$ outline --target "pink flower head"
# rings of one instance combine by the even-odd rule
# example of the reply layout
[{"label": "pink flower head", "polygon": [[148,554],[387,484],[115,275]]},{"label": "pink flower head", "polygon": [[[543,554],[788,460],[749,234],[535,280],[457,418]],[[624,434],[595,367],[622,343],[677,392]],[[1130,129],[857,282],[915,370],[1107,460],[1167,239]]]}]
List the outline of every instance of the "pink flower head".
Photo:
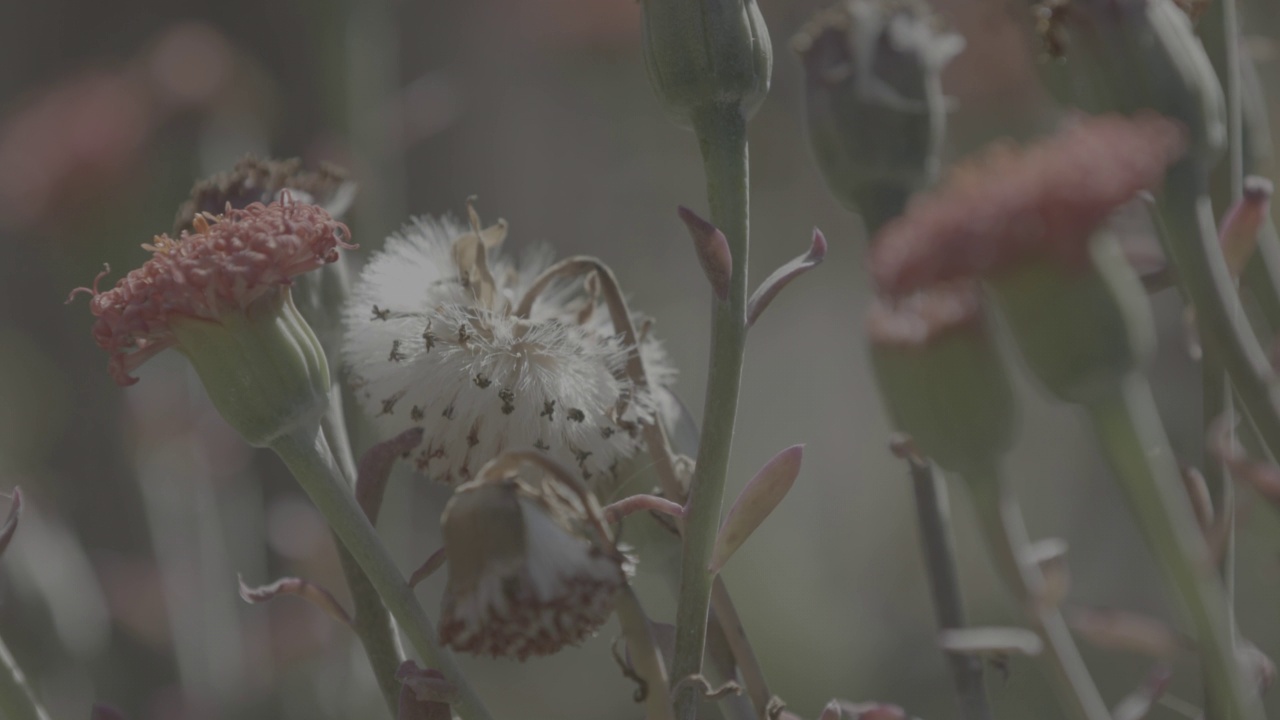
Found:
[{"label": "pink flower head", "polygon": [[92,333],[97,344],[110,354],[109,372],[119,385],[130,385],[137,381],[130,373],[151,357],[178,342],[170,327],[170,318],[177,316],[217,321],[223,312],[245,310],[250,304],[291,283],[293,277],[338,260],[338,248],[351,249],[349,229],[318,206],[297,203],[287,196],[266,206],[257,202],[241,210],[228,208],[222,216],[197,216],[193,232],[183,232],[176,240],[163,234],[141,247],[154,253],[148,261],[119,280],[113,289],[101,293],[96,285],[109,268],[97,277],[92,288],[75,288],[67,302],[83,291],[92,295],[90,310],[96,318]]},{"label": "pink flower head", "polygon": [[1131,117],[1113,115],[1084,118],[1054,136],[1021,150],[1007,143],[992,146],[979,157],[957,166],[939,188],[916,199],[902,216],[885,225],[873,242],[870,258],[871,271],[882,292],[897,296],[951,278],[996,273],[1037,256],[1075,269],[1088,267],[1088,239],[1115,210],[1136,196],[1139,191],[1158,185],[1167,167],[1183,153],[1186,135],[1176,122],[1152,113]]}]

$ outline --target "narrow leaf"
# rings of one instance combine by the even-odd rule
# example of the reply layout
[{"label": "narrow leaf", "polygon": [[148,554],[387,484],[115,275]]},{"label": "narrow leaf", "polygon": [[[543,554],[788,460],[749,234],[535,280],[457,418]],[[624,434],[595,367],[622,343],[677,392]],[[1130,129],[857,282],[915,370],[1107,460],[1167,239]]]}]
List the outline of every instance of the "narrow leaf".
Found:
[{"label": "narrow leaf", "polygon": [[416,586],[424,580],[433,574],[443,566],[447,559],[447,555],[443,546],[431,554],[424,563],[411,574],[408,583],[411,588]]},{"label": "narrow leaf", "polygon": [[731,508],[717,536],[708,569],[712,573],[718,573],[728,560],[783,499],[794,483],[800,471],[804,445],[795,445],[780,452],[765,464],[748,483]]},{"label": "narrow leaf", "polygon": [[365,453],[359,462],[355,493],[357,501],[371,523],[376,524],[385,491],[387,480],[396,459],[405,455],[418,446],[422,441],[424,432],[422,428],[413,427],[391,439],[374,446]]},{"label": "narrow leaf", "polygon": [[1134,612],[1111,608],[1093,608],[1082,607],[1073,609],[1067,614],[1071,628],[1094,646],[1104,649],[1129,652],[1161,660],[1170,659],[1182,649],[1190,647],[1191,641],[1177,632],[1168,624],[1155,618]]},{"label": "narrow leaf", "polygon": [[822,262],[827,251],[828,245],[822,231],[814,228],[811,246],[807,253],[796,258],[781,266],[760,284],[749,300],[747,314],[747,326],[751,327],[758,318],[782,289],[794,279]]},{"label": "narrow leaf", "polygon": [[334,619],[350,627],[352,623],[351,617],[331,593],[323,587],[297,577],[284,577],[270,584],[258,587],[249,587],[244,583],[243,578],[239,578],[239,594],[244,601],[251,604],[259,604],[281,596],[296,596],[313,604]]},{"label": "narrow leaf", "polygon": [[1225,259],[1233,277],[1239,277],[1252,255],[1257,245],[1258,232],[1268,212],[1269,202],[1273,192],[1272,182],[1260,177],[1251,176],[1246,178],[1243,197],[1230,209],[1222,224],[1220,235],[1220,242]]},{"label": "narrow leaf", "polygon": [[0,556],[4,553],[11,541],[16,531],[22,508],[22,497],[20,489],[15,487],[12,492],[11,506],[7,517],[4,523],[0,528]]},{"label": "narrow leaf", "polygon": [[1034,656],[1039,654],[1043,648],[1042,640],[1033,632],[1024,628],[1002,627],[977,627],[971,628],[945,629],[939,633],[939,645],[945,651],[956,654],[985,656],[989,655],[1000,656],[1015,655]]},{"label": "narrow leaf", "polygon": [[678,214],[690,232],[699,262],[717,298],[722,301],[727,301],[733,268],[733,261],[727,240],[722,232],[708,221],[702,218],[688,208],[681,206],[678,210]]}]

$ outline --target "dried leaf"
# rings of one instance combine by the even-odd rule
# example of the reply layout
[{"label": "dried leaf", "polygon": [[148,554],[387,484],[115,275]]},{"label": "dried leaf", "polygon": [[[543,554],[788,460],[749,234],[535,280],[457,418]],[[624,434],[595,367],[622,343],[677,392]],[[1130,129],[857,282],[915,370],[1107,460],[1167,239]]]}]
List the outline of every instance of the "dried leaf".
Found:
[{"label": "dried leaf", "polygon": [[1068,613],[1069,625],[1090,643],[1100,648],[1134,653],[1162,660],[1170,659],[1184,648],[1189,647],[1190,641],[1161,620],[1133,612],[1110,608],[1093,608],[1082,607],[1073,609]]},{"label": "dried leaf", "polygon": [[818,720],[842,720],[842,712],[841,707],[838,701],[832,699],[824,708],[819,716]]},{"label": "dried leaf", "polygon": [[944,651],[956,654],[999,657],[1013,655],[1036,656],[1043,650],[1043,644],[1038,635],[1028,629],[1008,627],[978,627],[972,628],[944,629],[938,635],[939,645]]},{"label": "dried leaf", "polygon": [[297,577],[284,577],[268,585],[252,588],[246,585],[242,578],[238,578],[240,596],[246,603],[255,604],[266,602],[280,596],[296,596],[313,604],[334,619],[343,623],[350,627],[352,623],[351,617],[331,593],[323,587]]},{"label": "dried leaf", "polygon": [[1220,242],[1227,265],[1233,277],[1239,277],[1255,250],[1260,227],[1267,216],[1269,204],[1273,191],[1272,183],[1264,178],[1253,176],[1246,178],[1243,197],[1230,209],[1222,224],[1220,234]]},{"label": "dried leaf", "polygon": [[810,248],[806,254],[797,257],[780,267],[760,284],[749,300],[747,314],[747,327],[752,326],[758,318],[782,289],[793,280],[819,264],[823,261],[829,245],[821,231],[815,227]]},{"label": "dried leaf", "polygon": [[414,426],[391,439],[378,444],[369,449],[361,458],[359,462],[355,493],[357,501],[371,523],[376,524],[389,475],[396,460],[410,452],[422,442],[424,430]]},{"label": "dried leaf", "polygon": [[0,555],[4,555],[3,554],[9,545],[16,531],[21,513],[22,509],[22,496],[19,488],[15,487],[12,492],[12,497],[10,509],[7,517],[4,523],[0,528]]},{"label": "dried leaf", "polygon": [[722,301],[727,301],[733,269],[733,261],[726,237],[718,228],[689,209],[682,206],[678,209],[678,214],[690,232],[698,259],[716,297]]},{"label": "dried leaf", "polygon": [[747,484],[729,511],[716,539],[708,569],[713,573],[719,572],[732,555],[779,504],[793,485],[799,473],[803,454],[803,445],[795,445],[780,452],[765,464]]},{"label": "dried leaf", "polygon": [[402,682],[397,714],[397,720],[451,720],[450,704],[457,701],[457,688],[438,671],[433,669],[420,669],[413,661],[405,660],[396,672],[396,680]]}]

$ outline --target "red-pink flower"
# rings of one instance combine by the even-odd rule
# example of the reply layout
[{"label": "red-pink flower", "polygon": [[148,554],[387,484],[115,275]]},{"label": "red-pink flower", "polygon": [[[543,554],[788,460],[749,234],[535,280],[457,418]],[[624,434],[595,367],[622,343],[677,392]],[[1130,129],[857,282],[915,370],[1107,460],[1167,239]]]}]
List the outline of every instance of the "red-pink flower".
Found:
[{"label": "red-pink flower", "polygon": [[1116,209],[1136,196],[1139,191],[1158,185],[1167,167],[1183,153],[1184,133],[1178,123],[1152,113],[1132,117],[1108,116],[1083,118],[1054,136],[1021,150],[1008,143],[993,146],[977,158],[960,164],[939,188],[914,200],[904,215],[886,224],[874,240],[870,257],[871,272],[882,292],[896,296],[951,278],[997,273],[1036,256],[1071,267],[1087,267],[1089,238]]},{"label": "red-pink flower", "polygon": [[268,205],[256,203],[241,210],[228,208],[224,215],[197,217],[194,232],[183,232],[176,240],[164,234],[142,247],[152,252],[153,257],[118,281],[113,289],[101,293],[96,286],[106,270],[95,279],[93,288],[75,288],[67,302],[82,291],[93,295],[89,308],[97,319],[92,330],[96,343],[110,354],[109,372],[119,385],[130,385],[137,381],[130,373],[157,353],[178,343],[169,325],[174,316],[216,321],[226,312],[244,311],[249,305],[291,283],[293,277],[338,260],[338,249],[352,249],[349,230],[320,207],[294,202],[288,197]]}]

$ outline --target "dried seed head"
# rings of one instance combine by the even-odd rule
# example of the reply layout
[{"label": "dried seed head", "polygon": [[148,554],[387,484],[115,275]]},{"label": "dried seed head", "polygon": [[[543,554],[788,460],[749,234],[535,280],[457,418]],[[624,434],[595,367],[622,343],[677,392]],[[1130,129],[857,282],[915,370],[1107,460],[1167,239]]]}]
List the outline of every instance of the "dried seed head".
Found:
[{"label": "dried seed head", "polygon": [[[481,230],[477,219],[469,229],[452,220],[419,219],[389,239],[383,251],[368,262],[345,313],[343,357],[359,387],[357,394],[386,438],[415,425],[424,428],[428,443],[415,454],[415,467],[426,476],[451,484],[468,481],[477,469],[504,449],[537,446],[589,478],[604,475],[615,461],[636,452],[639,439],[605,429],[655,416],[658,389],[669,386],[675,377],[659,342],[648,336],[640,342],[640,355],[652,387],[636,389],[623,371],[631,349],[615,334],[608,312],[584,312],[584,304],[597,301],[588,283],[559,281],[537,297],[527,318],[513,312],[548,262],[548,253],[535,253],[517,264],[501,251],[505,225]],[[630,398],[623,413],[618,413],[619,399]],[[390,398],[404,401],[385,407]]]},{"label": "dried seed head", "polygon": [[591,520],[581,500],[558,482],[514,477],[490,478],[482,471],[480,479],[460,486],[445,508],[442,525],[449,575],[442,606],[440,631],[442,642],[458,651],[523,659],[531,655],[550,655],[593,634],[612,614],[615,597],[631,570],[629,561],[590,529]]}]

